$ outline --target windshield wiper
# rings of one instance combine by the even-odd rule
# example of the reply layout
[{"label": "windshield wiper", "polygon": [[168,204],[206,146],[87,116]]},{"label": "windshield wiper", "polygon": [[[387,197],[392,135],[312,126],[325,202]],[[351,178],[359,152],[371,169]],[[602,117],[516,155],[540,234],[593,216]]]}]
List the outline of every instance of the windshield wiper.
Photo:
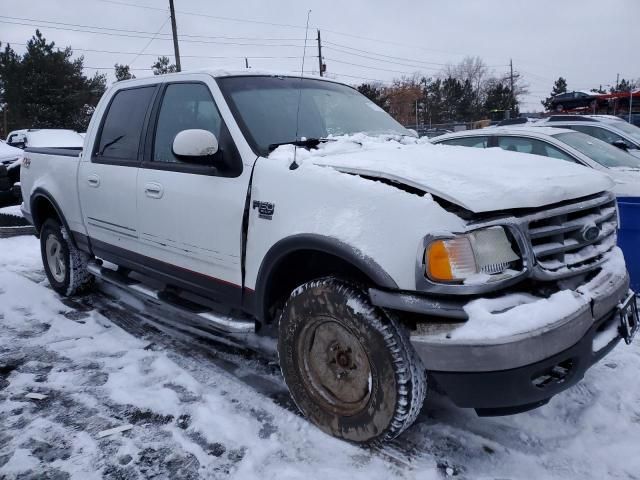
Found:
[{"label": "windshield wiper", "polygon": [[302,140],[295,140],[279,143],[273,143],[268,146],[268,151],[271,152],[278,148],[279,146],[288,145],[293,145],[308,148],[315,148],[321,143],[336,141],[336,139],[328,138],[306,138]]}]

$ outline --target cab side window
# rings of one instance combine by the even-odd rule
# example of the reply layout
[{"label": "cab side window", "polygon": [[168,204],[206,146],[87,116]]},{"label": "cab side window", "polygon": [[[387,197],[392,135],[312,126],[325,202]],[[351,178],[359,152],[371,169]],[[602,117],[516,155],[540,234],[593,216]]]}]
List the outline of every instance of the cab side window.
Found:
[{"label": "cab side window", "polygon": [[108,161],[137,163],[140,141],[147,112],[156,86],[149,86],[118,91],[113,98],[106,114],[94,156],[99,161]]},{"label": "cab side window", "polygon": [[156,128],[153,152],[153,162],[177,163],[181,162],[173,153],[172,147],[174,139],[179,132],[190,129],[200,129],[207,130],[213,133],[219,141],[221,137],[222,119],[208,88],[203,84],[197,83],[180,83],[167,85],[160,109]]},{"label": "cab side window", "polygon": [[489,136],[475,136],[473,137],[467,137],[455,138],[446,140],[439,143],[445,145],[462,146],[480,148],[487,148]]},{"label": "cab side window", "polygon": [[594,126],[582,125],[571,125],[569,128],[586,134],[611,144],[616,141],[621,140],[630,148],[633,147],[629,143],[620,136],[604,128]]},{"label": "cab side window", "polygon": [[574,159],[557,148],[543,141],[536,139],[521,137],[503,136],[498,138],[498,146],[504,150],[556,158],[577,163]]}]

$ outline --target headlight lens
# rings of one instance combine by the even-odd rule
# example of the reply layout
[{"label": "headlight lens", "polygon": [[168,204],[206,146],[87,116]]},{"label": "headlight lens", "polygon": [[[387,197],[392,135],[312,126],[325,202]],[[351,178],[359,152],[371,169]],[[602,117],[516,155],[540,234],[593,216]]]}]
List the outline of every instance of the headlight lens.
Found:
[{"label": "headlight lens", "polygon": [[483,283],[504,278],[503,274],[516,265],[521,258],[513,249],[504,227],[490,227],[450,238],[435,240],[428,245],[425,251],[425,274],[432,280],[438,282],[462,282],[476,279]]}]

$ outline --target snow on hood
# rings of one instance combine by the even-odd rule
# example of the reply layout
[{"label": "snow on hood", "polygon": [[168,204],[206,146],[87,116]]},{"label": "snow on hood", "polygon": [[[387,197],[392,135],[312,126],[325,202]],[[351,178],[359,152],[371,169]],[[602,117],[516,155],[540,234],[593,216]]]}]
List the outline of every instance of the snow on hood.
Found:
[{"label": "snow on hood", "polygon": [[[613,182],[607,175],[564,161],[538,156],[506,151],[499,148],[483,149],[464,147],[433,145],[424,139],[381,137],[370,137],[360,134],[350,136],[338,137],[320,145],[316,150],[297,149],[297,162],[310,161],[318,165],[331,166],[341,171],[397,181],[423,190],[477,213],[508,209],[538,207],[593,194],[613,188]],[[294,147],[290,145],[277,148],[269,158],[293,161]]]},{"label": "snow on hood", "polygon": [[640,169],[635,168],[615,167],[613,168],[608,168],[606,172],[613,180],[615,183],[613,190],[617,197],[636,197],[640,196]]}]

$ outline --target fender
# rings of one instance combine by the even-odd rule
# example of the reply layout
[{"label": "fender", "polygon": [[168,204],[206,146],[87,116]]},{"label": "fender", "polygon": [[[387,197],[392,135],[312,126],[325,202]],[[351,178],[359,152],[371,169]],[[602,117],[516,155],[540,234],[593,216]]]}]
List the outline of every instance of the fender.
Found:
[{"label": "fender", "polygon": [[52,205],[65,230],[70,234],[70,240],[75,247],[88,253],[91,253],[91,249],[88,237],[71,230],[63,214],[61,209],[56,201],[50,193],[42,187],[38,187],[33,192],[30,199],[30,212],[33,220],[33,224],[36,229],[38,237],[43,221],[43,219],[38,216],[35,209],[35,203],[38,198],[44,198]]},{"label": "fender", "polygon": [[358,269],[369,278],[379,287],[392,290],[397,290],[398,286],[391,276],[375,261],[354,247],[337,239],[317,234],[297,234],[282,239],[272,246],[263,259],[258,274],[254,297],[254,310],[262,322],[265,308],[267,285],[273,272],[287,255],[302,250],[312,250],[332,255]]}]

